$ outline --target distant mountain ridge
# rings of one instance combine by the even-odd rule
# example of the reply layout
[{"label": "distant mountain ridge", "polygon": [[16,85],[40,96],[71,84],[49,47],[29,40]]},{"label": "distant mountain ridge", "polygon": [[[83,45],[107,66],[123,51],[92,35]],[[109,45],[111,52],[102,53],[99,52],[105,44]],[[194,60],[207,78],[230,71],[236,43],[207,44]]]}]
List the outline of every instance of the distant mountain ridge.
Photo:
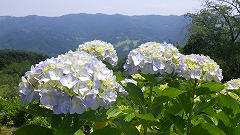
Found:
[{"label": "distant mountain ridge", "polygon": [[125,55],[132,49],[143,43],[150,41],[162,42],[166,41],[167,42],[183,44],[185,43],[185,36],[186,30],[184,29],[188,21],[182,16],[173,16],[175,15],[167,16],[154,15],[134,16],[127,16],[116,14],[117,15],[94,14],[71,14],[58,17],[48,17],[32,15],[24,17],[20,17],[0,16],[0,49],[19,49],[33,51],[43,53],[48,55],[61,54],[69,50],[75,50],[78,46],[78,45],[91,40],[97,39],[112,43],[116,48],[119,55]]}]

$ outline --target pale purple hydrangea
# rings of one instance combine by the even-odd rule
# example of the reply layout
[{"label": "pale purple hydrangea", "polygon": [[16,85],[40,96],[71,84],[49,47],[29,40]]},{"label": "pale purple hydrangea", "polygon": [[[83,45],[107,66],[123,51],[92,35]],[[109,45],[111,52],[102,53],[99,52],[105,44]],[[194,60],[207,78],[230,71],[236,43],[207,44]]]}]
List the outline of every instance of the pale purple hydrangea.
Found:
[{"label": "pale purple hydrangea", "polygon": [[104,64],[96,58],[85,52],[79,51],[74,52],[70,51],[64,55],[60,55],[56,58],[47,59],[47,60],[39,63],[34,66],[32,66],[30,71],[26,72],[25,76],[22,77],[22,81],[19,85],[19,91],[23,105],[27,102],[31,102],[34,100],[39,100],[40,104],[48,108],[52,109],[55,114],[68,113],[72,114],[76,113],[80,114],[85,112],[89,108],[95,110],[101,106],[102,107],[107,108],[116,101],[117,94],[122,92],[118,88],[116,81],[116,77],[113,75],[113,71],[108,69],[105,64]]},{"label": "pale purple hydrangea", "polygon": [[128,71],[130,74],[134,74],[138,72],[139,71],[151,74],[158,74],[158,73],[162,74],[166,73],[171,74],[175,74],[176,70],[180,63],[179,59],[181,55],[176,47],[175,47],[171,44],[164,43],[162,44],[154,42],[148,42],[146,43],[141,45],[137,48],[132,50],[129,54],[125,64],[124,65],[124,69]]},{"label": "pale purple hydrangea", "polygon": [[229,81],[224,84],[225,85],[225,89],[228,90],[239,90],[240,88],[240,78],[236,79],[233,79]]},{"label": "pale purple hydrangea", "polygon": [[109,63],[113,66],[116,66],[118,61],[118,59],[116,51],[113,46],[112,44],[105,42],[104,42],[100,40],[92,40],[94,41],[87,42],[83,44],[79,45],[79,46],[77,50],[80,51],[84,51],[90,54],[91,55],[96,57],[100,60],[105,61]]},{"label": "pale purple hydrangea", "polygon": [[210,57],[202,55],[194,54],[190,54],[192,55],[182,55],[184,56],[180,57],[181,65],[179,66],[178,73],[179,76],[184,78],[188,80],[191,79],[195,79],[203,81],[214,81],[218,83],[223,79],[222,73],[222,69],[220,69],[220,66],[213,60]]}]

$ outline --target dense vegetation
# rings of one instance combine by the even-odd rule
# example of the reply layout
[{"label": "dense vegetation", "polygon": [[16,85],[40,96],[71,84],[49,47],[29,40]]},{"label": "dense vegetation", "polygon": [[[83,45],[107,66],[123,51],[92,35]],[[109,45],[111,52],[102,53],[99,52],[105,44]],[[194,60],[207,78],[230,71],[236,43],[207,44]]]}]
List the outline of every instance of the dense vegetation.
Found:
[{"label": "dense vegetation", "polygon": [[47,56],[39,54],[33,52],[29,52],[20,50],[0,50],[0,103],[0,125],[11,124],[15,125],[16,126],[23,125],[21,124],[26,123],[31,116],[24,112],[19,110],[20,103],[18,89],[18,85],[21,79],[21,76],[25,74],[24,73],[30,69],[31,65],[35,64],[47,58]]},{"label": "dense vegetation", "polygon": [[224,81],[229,80],[234,78],[238,78],[240,74],[240,31],[240,18],[239,20],[240,12],[240,5],[239,1],[233,0],[224,0],[212,1],[206,0],[205,4],[203,9],[196,13],[190,13],[185,16],[192,21],[188,27],[189,32],[188,36],[189,38],[186,45],[184,46],[183,53],[188,54],[194,53],[207,55],[214,59],[221,67],[223,69]]},{"label": "dense vegetation", "polygon": [[173,43],[179,42],[182,46],[185,42],[184,36],[186,32],[183,30],[186,25],[186,19],[182,16],[161,16],[157,15],[139,16],[110,15],[98,14],[90,15],[92,14],[73,14],[57,17],[45,17],[37,16],[15,17],[0,17],[0,49],[20,49],[33,51],[51,55],[64,53],[70,49],[75,50],[80,43],[96,39],[102,40],[114,44],[119,56],[123,56],[128,54],[128,52],[142,43],[149,41],[164,42],[164,41],[168,42],[169,40]]}]

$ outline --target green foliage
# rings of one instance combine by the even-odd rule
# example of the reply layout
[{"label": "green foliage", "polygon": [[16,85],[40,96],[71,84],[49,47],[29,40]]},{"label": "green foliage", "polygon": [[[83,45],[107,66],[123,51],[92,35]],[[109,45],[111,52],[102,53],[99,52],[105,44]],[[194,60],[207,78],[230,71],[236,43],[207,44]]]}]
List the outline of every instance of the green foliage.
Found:
[{"label": "green foliage", "polygon": [[0,119],[0,124],[3,125],[4,125],[10,122],[14,122],[12,123],[16,126],[19,126],[27,122],[28,118],[30,118],[30,115],[23,111],[20,111],[19,109],[20,105],[19,102],[20,102],[18,98],[5,99],[1,98],[0,99],[0,114],[1,112]]},{"label": "green foliage", "polygon": [[[0,69],[4,68],[5,66],[9,66],[9,67],[17,69],[17,68],[13,66],[16,66],[22,68],[19,66],[24,66],[25,63],[28,66],[32,66],[30,65],[35,64],[41,61],[46,59],[48,57],[46,56],[32,52],[29,52],[21,50],[16,50],[2,49],[4,50],[0,50]],[[21,65],[17,65],[17,63],[20,63],[23,62]]]},{"label": "green foliage", "polygon": [[188,26],[189,31],[187,44],[184,46],[183,51],[184,54],[199,54],[208,55],[218,63],[223,70],[224,81],[226,81],[234,78],[238,78],[240,74],[240,66],[239,68],[240,61],[239,57],[240,47],[240,42],[239,37],[240,33],[239,30],[240,26],[239,17],[240,13],[238,9],[240,3],[236,1],[232,1],[226,0],[216,1],[210,0],[204,2],[204,8],[196,13],[189,13],[184,16],[192,21]]},{"label": "green foliage", "polygon": [[48,118],[46,117],[37,116],[35,117],[30,118],[32,119],[28,119],[27,124],[30,125],[37,125],[45,127],[50,127],[50,123]]},{"label": "green foliage", "polygon": [[[5,125],[9,123],[13,123],[16,126],[21,126],[27,123],[33,123],[37,124],[37,123],[41,125],[41,121],[37,121],[35,118],[35,122],[31,121],[32,117],[33,116],[26,113],[26,112],[20,109],[20,103],[18,89],[18,85],[22,75],[24,75],[24,73],[30,69],[31,65],[33,65],[47,58],[47,56],[31,52],[16,50],[0,50],[0,104],[0,121],[1,125]],[[42,124],[46,126],[47,122],[42,121]]]}]

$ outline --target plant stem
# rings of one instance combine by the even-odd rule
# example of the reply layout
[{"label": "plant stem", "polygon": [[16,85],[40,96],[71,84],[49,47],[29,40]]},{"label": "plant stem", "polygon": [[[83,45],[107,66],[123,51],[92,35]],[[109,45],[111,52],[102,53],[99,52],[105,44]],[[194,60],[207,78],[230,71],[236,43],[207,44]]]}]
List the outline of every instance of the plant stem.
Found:
[{"label": "plant stem", "polygon": [[195,91],[197,87],[198,81],[196,78],[194,81],[194,83],[191,93],[191,97],[193,100],[193,102],[191,104],[191,109],[189,113],[188,112],[187,121],[187,135],[190,135],[191,122],[193,110],[194,98],[195,92],[197,91]]},{"label": "plant stem", "polygon": [[[147,113],[151,112],[150,111],[150,108],[152,100],[152,96],[153,84],[150,84],[150,88],[149,97],[148,104]],[[146,135],[147,133],[147,128],[148,127],[144,126],[144,133],[142,134]]]},{"label": "plant stem", "polygon": [[147,113],[151,112],[150,111],[150,108],[152,100],[152,96],[153,84],[150,84],[150,91],[149,95],[148,106]]}]

